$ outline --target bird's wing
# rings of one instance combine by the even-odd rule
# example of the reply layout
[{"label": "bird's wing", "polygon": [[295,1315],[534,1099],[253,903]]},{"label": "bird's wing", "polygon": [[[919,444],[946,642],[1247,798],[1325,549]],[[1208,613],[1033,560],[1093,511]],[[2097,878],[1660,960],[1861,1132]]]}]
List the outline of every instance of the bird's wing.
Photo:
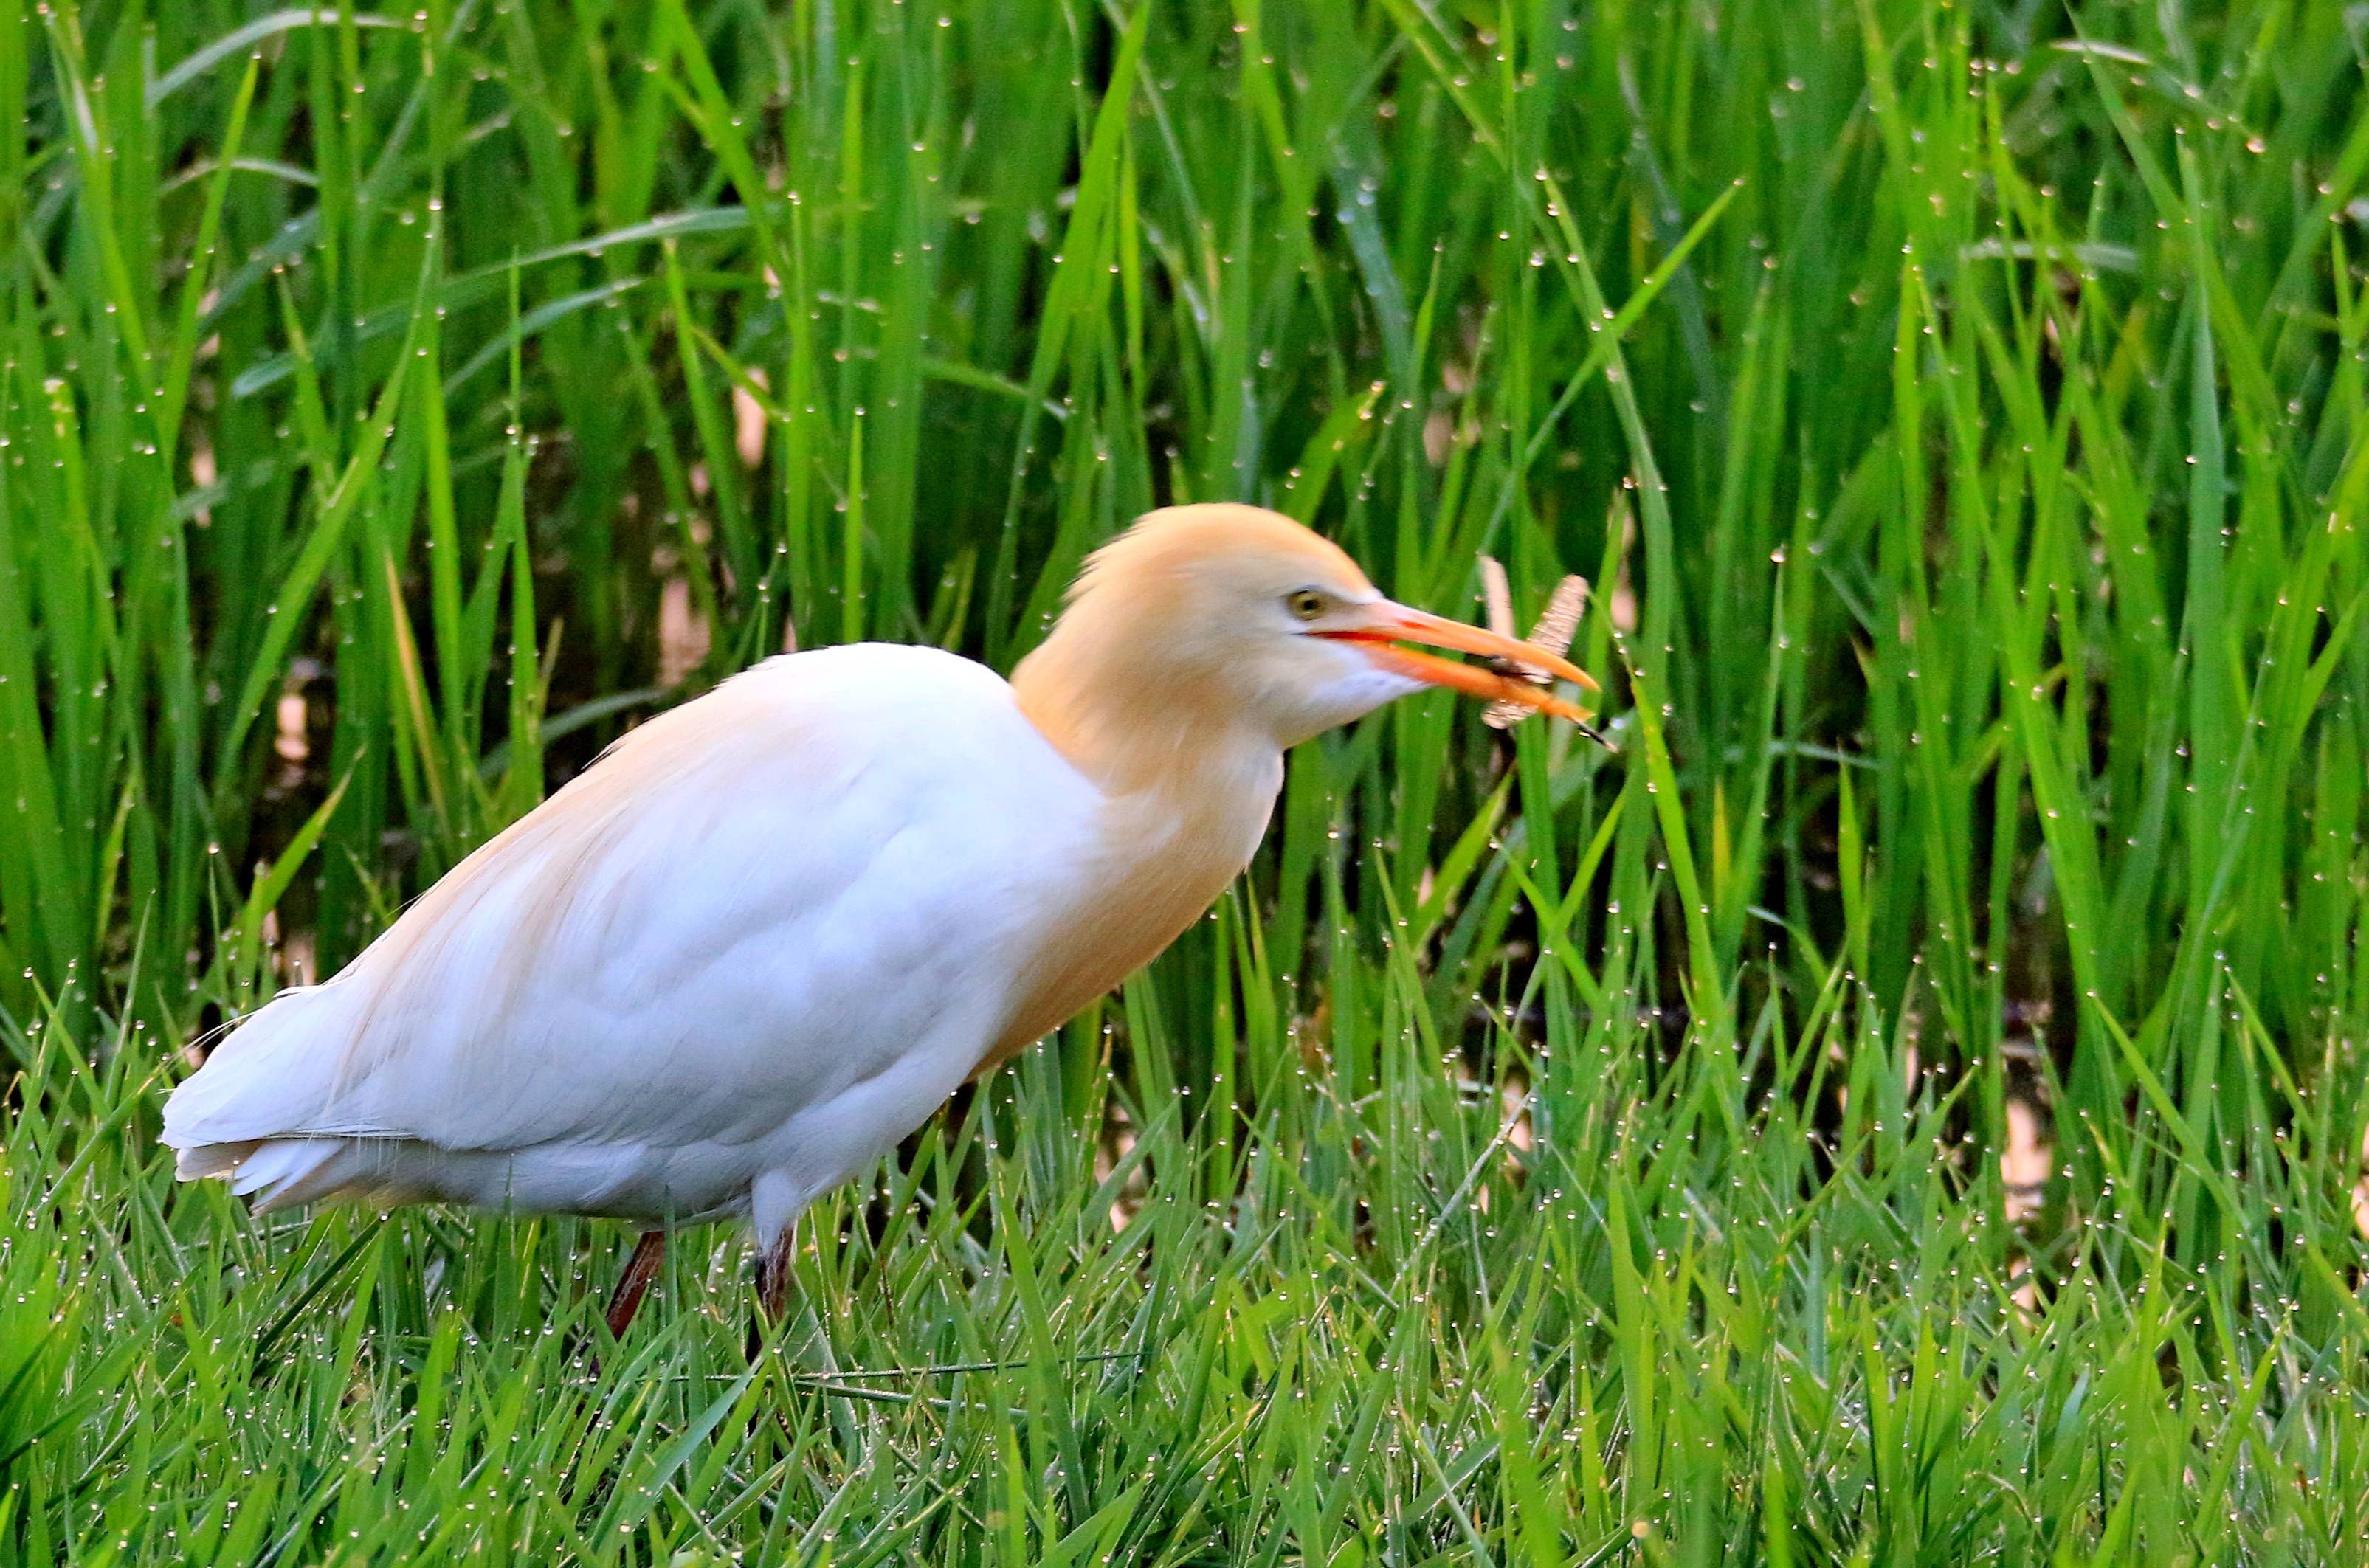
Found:
[{"label": "bird's wing", "polygon": [[[978,665],[927,650],[869,645],[780,658],[630,733],[610,755],[455,869],[330,983],[280,997],[235,1034],[167,1106],[166,1140],[179,1147],[314,1134],[418,1139],[448,1148],[502,1150],[547,1142],[730,1143],[764,1136],[795,1113],[928,1051],[982,1053],[1006,1022],[1012,980],[1076,875],[1097,796],[1019,714],[1004,683]],[[975,1063],[950,1060],[948,1089]]]}]

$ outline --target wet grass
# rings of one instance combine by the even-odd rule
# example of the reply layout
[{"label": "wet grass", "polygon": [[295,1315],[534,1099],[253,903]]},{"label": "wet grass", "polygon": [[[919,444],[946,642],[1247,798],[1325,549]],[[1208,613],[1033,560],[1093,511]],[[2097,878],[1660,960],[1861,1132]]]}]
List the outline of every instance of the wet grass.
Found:
[{"label": "wet grass", "polygon": [[[0,1554],[39,1562],[2352,1562],[2369,1519],[2369,1321],[2360,1230],[2369,492],[2363,42],[2340,7],[1997,4],[1159,4],[443,0],[379,16],[185,3],[0,13]],[[625,1345],[597,1327],[624,1230],[432,1211],[252,1219],[215,1188],[176,1188],[152,1135],[200,1033],[277,984],[332,969],[400,904],[637,717],[779,647],[874,636],[943,643],[1008,667],[1091,544],[1152,504],[1258,499],[1325,527],[1402,599],[1472,614],[1480,552],[1505,560],[1524,624],[1566,570],[1595,582],[1577,655],[1608,676],[1618,754],[1426,698],[1302,749],[1253,874],[1167,956],[816,1212],[792,1322],[757,1359],[739,1239],[694,1231]]]}]

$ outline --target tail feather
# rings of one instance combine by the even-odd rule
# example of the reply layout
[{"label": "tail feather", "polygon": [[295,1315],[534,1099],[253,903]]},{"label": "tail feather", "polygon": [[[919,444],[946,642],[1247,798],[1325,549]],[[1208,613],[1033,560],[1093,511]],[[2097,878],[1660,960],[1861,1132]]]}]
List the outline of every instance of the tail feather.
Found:
[{"label": "tail feather", "polygon": [[315,1132],[334,1094],[335,1076],[346,1031],[341,987],[325,986],[285,990],[243,1022],[212,1052],[202,1068],[177,1087],[165,1106],[162,1141],[183,1153],[182,1176],[220,1174],[223,1156],[200,1153],[208,1145],[248,1145],[227,1159],[243,1160],[259,1141]]},{"label": "tail feather", "polygon": [[232,1192],[254,1198],[256,1211],[261,1213],[332,1195],[342,1184],[349,1139],[333,1138],[268,1139],[254,1147],[252,1152],[238,1161],[230,1173]]},{"label": "tail feather", "polygon": [[229,1175],[258,1145],[251,1142],[197,1144],[179,1148],[177,1151],[176,1174],[178,1180],[190,1181]]},{"label": "tail feather", "polygon": [[243,1022],[216,1047],[200,1070],[177,1088],[165,1107],[162,1142],[177,1150],[176,1173],[183,1181],[226,1176],[235,1193],[254,1197],[258,1213],[332,1195],[354,1175],[350,1138],[323,1135],[347,1029],[345,999],[337,986],[286,990]]}]

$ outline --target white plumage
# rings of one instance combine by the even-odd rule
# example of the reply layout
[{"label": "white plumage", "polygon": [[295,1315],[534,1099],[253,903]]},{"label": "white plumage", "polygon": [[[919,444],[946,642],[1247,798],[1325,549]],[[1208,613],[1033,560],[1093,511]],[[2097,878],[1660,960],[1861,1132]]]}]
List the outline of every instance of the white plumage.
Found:
[{"label": "white plumage", "polygon": [[747,1211],[755,1188],[761,1233],[776,1230],[811,1198],[870,1162],[950,1094],[999,1039],[1031,958],[1085,892],[1097,792],[1019,713],[1008,686],[981,666],[935,650],[866,644],[777,658],[636,730],[547,805],[480,849],[327,984],[284,992],[232,1036],[167,1106],[165,1134],[187,1176],[237,1167],[234,1185],[272,1205],[337,1194],[390,1200],[433,1198],[662,1220]]}]

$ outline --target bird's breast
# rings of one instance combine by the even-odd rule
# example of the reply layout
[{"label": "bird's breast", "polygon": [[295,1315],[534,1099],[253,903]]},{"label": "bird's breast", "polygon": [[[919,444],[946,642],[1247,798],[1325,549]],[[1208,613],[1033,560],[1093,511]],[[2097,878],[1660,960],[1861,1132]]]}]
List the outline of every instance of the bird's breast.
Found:
[{"label": "bird's breast", "polygon": [[1201,915],[1247,865],[1265,832],[1282,778],[1281,756],[1270,753],[1227,771],[1220,784],[1190,791],[1161,789],[1110,799],[1103,811],[1092,867],[1046,927],[1036,954],[1018,976],[1011,1021],[980,1067],[982,1073],[1054,1029],[1156,956]]}]

